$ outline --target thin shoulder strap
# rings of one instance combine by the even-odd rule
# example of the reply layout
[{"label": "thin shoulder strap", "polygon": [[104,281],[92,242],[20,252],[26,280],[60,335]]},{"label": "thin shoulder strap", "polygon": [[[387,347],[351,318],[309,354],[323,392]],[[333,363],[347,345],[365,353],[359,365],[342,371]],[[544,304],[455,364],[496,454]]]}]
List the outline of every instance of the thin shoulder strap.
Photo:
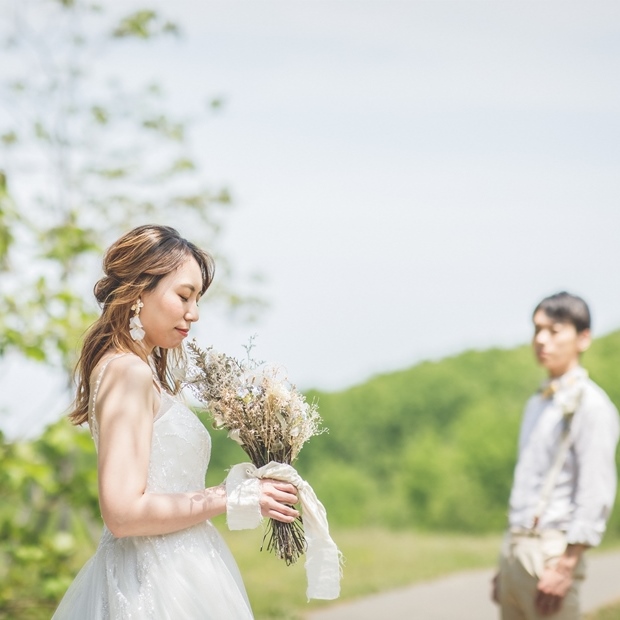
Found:
[{"label": "thin shoulder strap", "polygon": [[128,354],[124,352],[112,356],[104,363],[98,375],[93,391],[88,419],[89,424],[93,438],[96,445],[98,442],[98,426],[95,415],[95,409],[97,396],[104,373],[110,362]]}]

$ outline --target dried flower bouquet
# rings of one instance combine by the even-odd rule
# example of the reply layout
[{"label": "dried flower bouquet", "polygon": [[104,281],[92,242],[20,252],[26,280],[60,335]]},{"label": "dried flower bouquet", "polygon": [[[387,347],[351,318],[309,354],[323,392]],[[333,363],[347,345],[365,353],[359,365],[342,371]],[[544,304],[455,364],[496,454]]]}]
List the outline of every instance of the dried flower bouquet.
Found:
[{"label": "dried flower bouquet", "polygon": [[[254,465],[259,468],[273,461],[290,465],[294,462],[303,446],[310,438],[326,430],[320,426],[321,420],[316,403],[308,403],[305,398],[286,378],[280,369],[252,359],[251,352],[253,344],[252,339],[246,348],[247,360],[240,360],[216,351],[211,347],[202,350],[194,341],[187,342],[187,350],[191,366],[185,381],[196,398],[205,406],[212,416],[215,428],[228,430],[228,436],[242,446]],[[306,549],[302,519],[298,517],[293,523],[284,523],[269,519],[263,543],[267,540],[266,550],[273,552],[288,564],[294,563]]]}]

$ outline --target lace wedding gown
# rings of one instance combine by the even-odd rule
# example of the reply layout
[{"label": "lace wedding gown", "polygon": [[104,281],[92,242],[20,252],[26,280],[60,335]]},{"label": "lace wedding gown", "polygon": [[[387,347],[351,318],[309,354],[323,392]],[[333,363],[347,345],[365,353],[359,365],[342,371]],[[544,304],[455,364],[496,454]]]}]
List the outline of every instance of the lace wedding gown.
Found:
[{"label": "lace wedding gown", "polygon": [[[105,526],[97,551],[81,570],[65,595],[52,620],[241,620],[253,618],[243,583],[234,559],[214,526],[207,521],[174,533],[154,536],[115,538]],[[210,436],[198,419],[183,403],[162,390],[160,408],[154,420],[152,444],[148,475],[147,492],[168,493],[187,492],[203,488],[211,450]],[[91,415],[90,421],[94,440],[97,445],[98,435],[95,416]],[[101,370],[94,393],[93,403],[105,368],[112,359]]]}]

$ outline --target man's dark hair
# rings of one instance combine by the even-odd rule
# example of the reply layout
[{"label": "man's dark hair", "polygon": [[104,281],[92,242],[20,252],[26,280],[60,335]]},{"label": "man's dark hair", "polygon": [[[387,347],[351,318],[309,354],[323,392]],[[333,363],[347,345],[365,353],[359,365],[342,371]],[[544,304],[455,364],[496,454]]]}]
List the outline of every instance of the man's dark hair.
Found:
[{"label": "man's dark hair", "polygon": [[587,304],[581,297],[562,291],[543,299],[536,307],[533,313],[534,314],[540,310],[544,311],[550,318],[563,323],[571,323],[579,333],[591,328],[591,317],[589,308]]}]

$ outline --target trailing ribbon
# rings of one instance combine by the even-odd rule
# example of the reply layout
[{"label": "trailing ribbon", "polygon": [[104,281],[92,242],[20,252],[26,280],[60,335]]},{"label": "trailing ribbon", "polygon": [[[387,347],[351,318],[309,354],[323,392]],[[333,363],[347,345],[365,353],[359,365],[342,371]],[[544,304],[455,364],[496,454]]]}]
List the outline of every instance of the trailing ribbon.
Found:
[{"label": "trailing ribbon", "polygon": [[258,526],[262,519],[259,503],[260,491],[258,479],[268,478],[288,482],[294,485],[298,491],[303,517],[304,536],[307,544],[305,568],[307,577],[307,598],[332,600],[339,597],[340,589],[342,555],[330,536],[325,508],[319,500],[310,485],[300,477],[296,470],[290,465],[272,461],[261,468],[256,468],[252,463],[242,463],[232,467],[226,479],[227,503],[227,523],[230,530],[252,529]]}]

